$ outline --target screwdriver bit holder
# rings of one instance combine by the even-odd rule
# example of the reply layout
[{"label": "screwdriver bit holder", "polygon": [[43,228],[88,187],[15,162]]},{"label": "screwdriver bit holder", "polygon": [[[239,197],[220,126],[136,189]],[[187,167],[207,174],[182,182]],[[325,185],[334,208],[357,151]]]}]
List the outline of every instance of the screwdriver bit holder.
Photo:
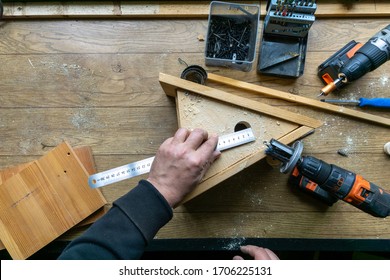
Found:
[{"label": "screwdriver bit holder", "polygon": [[269,0],[267,4],[267,13],[264,22],[263,34],[260,49],[257,69],[259,73],[287,77],[298,77],[303,74],[307,46],[308,32],[315,20],[314,14],[317,8],[316,1],[312,0],[299,1],[293,0]]}]

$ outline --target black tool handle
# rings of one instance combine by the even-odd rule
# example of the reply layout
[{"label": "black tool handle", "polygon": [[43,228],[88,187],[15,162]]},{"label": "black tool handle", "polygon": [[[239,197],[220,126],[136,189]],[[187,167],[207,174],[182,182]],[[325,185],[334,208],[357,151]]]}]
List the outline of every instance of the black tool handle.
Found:
[{"label": "black tool handle", "polygon": [[377,217],[387,217],[390,213],[390,194],[376,185],[367,181],[361,176],[332,164],[327,163],[314,157],[306,156],[308,157],[303,157],[297,167],[301,174],[319,185],[323,189],[327,191],[337,198],[341,199],[365,212]]},{"label": "black tool handle", "polygon": [[386,217],[390,215],[390,194],[378,186],[370,182],[368,182],[370,190],[362,190],[359,194],[364,199],[363,202],[355,206],[364,211],[374,216],[379,217]]},{"label": "black tool handle", "polygon": [[358,79],[367,73],[374,70],[384,63],[390,59],[390,44],[389,40],[390,36],[390,25],[389,25],[376,34],[356,52],[354,56],[340,69],[340,75],[346,78],[347,82],[350,82]]},{"label": "black tool handle", "polygon": [[359,49],[351,59],[341,68],[340,73],[346,77],[348,83],[358,79],[367,73],[377,68],[381,65],[387,61],[387,53],[378,49],[378,47],[372,44],[366,44]]},{"label": "black tool handle", "polygon": [[339,201],[337,200],[339,199],[332,195],[327,191],[321,188],[315,183],[302,175],[299,171],[297,167],[295,167],[292,173],[291,173],[288,181],[291,186],[296,187],[301,190],[316,198],[320,201],[323,202],[329,206],[332,206],[335,202]]}]

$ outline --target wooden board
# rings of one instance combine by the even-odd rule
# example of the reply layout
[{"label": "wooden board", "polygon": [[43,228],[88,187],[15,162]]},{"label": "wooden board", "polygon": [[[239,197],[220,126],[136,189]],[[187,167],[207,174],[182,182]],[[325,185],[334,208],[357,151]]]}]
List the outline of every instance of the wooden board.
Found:
[{"label": "wooden board", "polygon": [[7,181],[10,178],[17,174],[31,164],[32,163],[25,163],[16,166],[10,167],[0,171],[0,185]]},{"label": "wooden board", "polygon": [[[3,82],[0,86],[0,132],[2,143],[0,147],[0,168],[35,160],[66,139],[73,146],[91,146],[98,170],[102,171],[148,157],[153,156],[163,141],[174,134],[178,126],[175,99],[166,96],[158,82],[159,71],[178,77],[186,66],[178,62],[178,57],[190,64],[204,65],[204,42],[198,41],[198,35],[207,33],[207,19],[191,19],[131,20],[119,18],[114,20],[6,20],[2,26],[2,40],[0,46]],[[288,176],[269,166],[265,160],[261,160],[175,210],[174,218],[158,233],[158,239],[236,237],[242,240],[247,237],[277,237],[318,238],[320,243],[339,238],[368,239],[374,244],[390,238],[390,219],[376,219],[343,202],[339,202],[331,208],[323,207],[314,199],[287,185]],[[388,172],[390,157],[383,153],[383,145],[390,141],[387,127],[278,99],[235,90],[247,98],[315,118],[325,123],[304,141],[304,154],[313,156],[361,174],[367,179],[390,191]],[[389,24],[388,19],[374,16],[367,18],[339,19],[318,19],[310,30],[304,74],[296,80],[260,75],[255,70],[245,72],[219,67],[208,67],[207,71],[227,77],[309,98],[315,99],[323,85],[317,75],[317,66],[351,40],[365,42],[380,29]],[[390,61],[347,86],[332,98],[355,99],[362,97],[390,97]],[[138,183],[140,176],[101,189],[109,205]],[[390,118],[390,112],[382,109],[347,107],[364,112]],[[336,153],[340,149],[346,149],[350,155],[346,158]],[[70,237],[66,231],[68,240],[77,236],[75,226]],[[222,85],[211,85],[226,90]],[[361,244],[359,240],[353,240],[354,244]],[[359,4],[363,1],[350,1]]]},{"label": "wooden board", "polygon": [[91,189],[88,185],[88,173],[70,146],[64,142],[44,156],[30,164],[18,173],[7,180],[0,187],[0,237],[13,259],[25,259],[86,218],[103,206],[106,202],[100,191]]},{"label": "wooden board", "polygon": [[[87,146],[82,147],[74,147],[74,151],[84,167],[88,173],[88,174],[92,174],[96,173],[96,169],[95,164],[93,157],[91,148]],[[16,166],[10,167],[0,171],[0,185],[4,183],[5,181],[18,173],[28,166],[31,163],[25,163]],[[107,208],[103,207],[98,210],[82,221],[75,227],[88,225],[93,223],[107,212]],[[6,249],[5,248],[4,244],[0,241],[0,250]]]},{"label": "wooden board", "polygon": [[[4,17],[9,18],[114,18],[122,17],[131,18],[208,18],[209,10],[210,1],[137,1],[66,1],[58,2],[54,1],[50,2],[41,1],[31,2],[20,2],[4,3]],[[345,3],[335,0],[326,0],[317,2],[318,6],[315,16],[319,18],[328,17],[339,17],[390,16],[390,4],[383,0],[369,1],[371,0],[350,1]],[[236,0],[235,3],[252,4],[260,4],[262,18],[266,13],[266,5],[267,1],[246,1]]]},{"label": "wooden board", "polygon": [[339,106],[323,102],[310,98],[303,97],[295,95],[281,91],[272,89],[265,87],[248,83],[225,77],[211,73],[208,73],[208,80],[227,85],[254,93],[264,95],[269,97],[273,97],[278,98],[292,102],[302,104],[319,109],[329,111],[333,113],[344,115],[351,117],[356,118],[367,121],[386,126],[390,126],[390,119],[383,117]]},{"label": "wooden board", "polygon": [[[74,151],[77,157],[80,161],[82,165],[86,170],[88,174],[88,176],[97,172],[97,171],[92,151],[91,147],[87,146],[83,147],[77,147],[73,148]],[[79,223],[75,226],[77,227],[81,227],[87,225],[89,225],[93,223],[103,216],[108,210],[105,206],[101,207],[101,208],[94,212],[89,216],[84,219]]]},{"label": "wooden board", "polygon": [[[73,148],[74,151],[76,155],[77,156],[88,173],[91,174],[96,173],[96,168],[93,157],[91,148],[87,146],[82,146],[84,147],[77,147]],[[4,182],[24,169],[32,162],[27,162],[29,163],[24,163],[14,166],[1,170],[0,171],[0,185],[4,183]]]},{"label": "wooden board", "polygon": [[266,157],[265,152],[266,146],[264,142],[274,138],[289,143],[305,135],[322,124],[317,120],[310,118],[254,101],[219,90],[161,73],[159,80],[166,94],[176,97],[177,114],[179,126],[191,129],[201,127],[212,133],[219,135],[227,134],[237,131],[237,126],[252,127],[256,139],[254,142],[226,151],[210,168],[200,183],[194,191],[187,195],[183,202],[183,204],[237,173],[259,160]]},{"label": "wooden board", "polygon": [[207,97],[223,102],[246,108],[254,111],[259,112],[279,118],[287,120],[291,122],[315,128],[321,126],[322,122],[304,115],[295,113],[259,102],[220,90],[188,81],[182,79],[171,75],[160,73],[159,78],[160,83],[166,94],[170,96],[177,97],[176,90],[181,89]]}]

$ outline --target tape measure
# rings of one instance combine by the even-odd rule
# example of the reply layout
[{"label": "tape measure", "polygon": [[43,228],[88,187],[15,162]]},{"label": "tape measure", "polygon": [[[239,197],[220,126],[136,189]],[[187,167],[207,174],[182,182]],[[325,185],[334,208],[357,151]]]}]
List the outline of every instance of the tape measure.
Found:
[{"label": "tape measure", "polygon": [[[144,174],[149,172],[152,164],[155,157],[152,157],[131,163],[118,167],[89,176],[89,184],[91,188],[98,188],[121,181],[127,179]],[[217,146],[216,150],[222,151],[238,146],[251,142],[255,141],[255,137],[251,128],[247,128],[230,134],[224,135],[219,137]]]}]

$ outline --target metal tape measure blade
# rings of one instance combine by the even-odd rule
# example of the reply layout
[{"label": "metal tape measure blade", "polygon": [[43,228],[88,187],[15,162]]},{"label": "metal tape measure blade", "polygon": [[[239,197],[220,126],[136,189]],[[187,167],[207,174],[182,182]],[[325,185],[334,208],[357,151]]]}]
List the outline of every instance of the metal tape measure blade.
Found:
[{"label": "metal tape measure blade", "polygon": [[246,128],[248,129],[241,130],[230,134],[224,135],[219,137],[218,144],[216,149],[220,151],[226,150],[231,148],[251,142],[255,140],[255,137],[251,128]]},{"label": "metal tape measure blade", "polygon": [[89,184],[91,188],[96,188],[101,187],[127,179],[147,173],[150,171],[150,168],[155,157],[151,157],[146,159],[135,162],[105,171],[89,176]]},{"label": "metal tape measure blade", "polygon": [[[95,174],[90,176],[88,182],[91,188],[97,188],[101,187],[118,182],[123,180],[132,178],[149,172],[152,164],[155,157],[151,157],[128,164]],[[255,137],[251,128],[246,129],[229,134],[225,135],[219,137],[218,142],[216,149],[222,151],[245,144],[250,142],[255,141]]]}]

